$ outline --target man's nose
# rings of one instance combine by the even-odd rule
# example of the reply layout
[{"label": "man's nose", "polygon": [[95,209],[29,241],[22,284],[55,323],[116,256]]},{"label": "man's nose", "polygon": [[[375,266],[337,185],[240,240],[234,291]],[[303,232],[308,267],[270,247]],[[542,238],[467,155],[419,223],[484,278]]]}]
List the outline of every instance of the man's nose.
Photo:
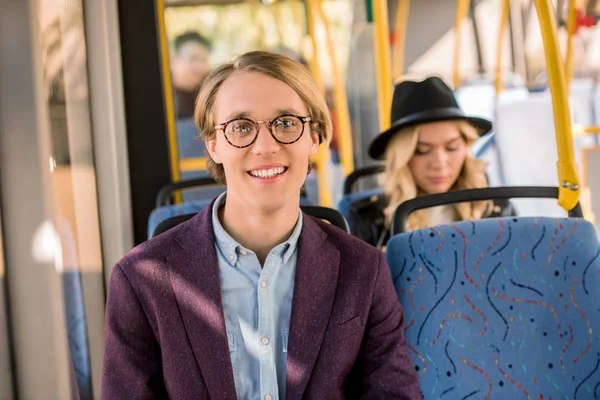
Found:
[{"label": "man's nose", "polygon": [[282,146],[274,139],[269,130],[266,124],[260,124],[258,128],[258,132],[256,140],[252,148],[253,153],[258,155],[261,154],[263,155],[276,153]]}]

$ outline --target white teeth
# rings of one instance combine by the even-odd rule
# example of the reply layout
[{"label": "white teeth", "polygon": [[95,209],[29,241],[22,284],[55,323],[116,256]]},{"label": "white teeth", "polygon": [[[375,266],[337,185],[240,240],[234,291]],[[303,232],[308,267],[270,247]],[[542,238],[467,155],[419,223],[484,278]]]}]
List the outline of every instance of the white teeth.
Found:
[{"label": "white teeth", "polygon": [[282,167],[278,167],[276,168],[257,170],[250,171],[250,174],[256,177],[269,178],[280,174],[284,172],[286,170]]}]

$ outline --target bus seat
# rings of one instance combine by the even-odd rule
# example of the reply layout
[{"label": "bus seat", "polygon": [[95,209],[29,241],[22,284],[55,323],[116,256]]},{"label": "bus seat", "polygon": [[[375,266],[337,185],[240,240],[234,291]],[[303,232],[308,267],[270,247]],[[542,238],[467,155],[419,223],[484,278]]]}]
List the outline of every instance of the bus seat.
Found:
[{"label": "bus seat", "polygon": [[[180,204],[171,204],[158,207],[151,212],[148,222],[148,226],[147,235],[148,239],[154,236],[154,232],[160,223],[170,218],[187,214],[196,213],[200,211],[205,207],[211,204],[214,199],[204,199],[206,200],[184,202]],[[313,205],[304,196],[300,196],[300,206],[308,206]]]},{"label": "bus seat", "polygon": [[343,216],[347,219],[351,233],[355,234],[357,230],[361,229],[366,226],[370,225],[372,221],[363,217],[356,212],[353,212],[355,206],[363,202],[370,202],[375,197],[379,197],[384,195],[384,192],[382,188],[376,188],[360,192],[347,194],[343,195],[338,205],[338,209]]},{"label": "bus seat", "polygon": [[[301,205],[301,210],[307,215],[324,220],[350,234],[347,222],[338,210],[332,208],[312,205]],[[190,219],[196,215],[199,210],[198,211],[176,215],[165,219],[155,225],[154,229],[149,234],[149,239],[163,233],[176,226]]]},{"label": "bus seat", "polygon": [[170,218],[192,213],[196,213],[212,203],[213,199],[205,199],[207,200],[189,202],[178,204],[174,204],[158,207],[151,212],[148,222],[148,229],[147,234],[148,240],[154,236],[154,232],[157,226],[162,222]]},{"label": "bus seat", "polygon": [[593,225],[581,218],[520,217],[465,221],[394,235],[387,244],[387,257],[396,291],[405,313],[405,334],[425,399],[452,398],[460,399],[475,395],[492,399],[595,399],[599,392],[600,342],[600,246]]}]

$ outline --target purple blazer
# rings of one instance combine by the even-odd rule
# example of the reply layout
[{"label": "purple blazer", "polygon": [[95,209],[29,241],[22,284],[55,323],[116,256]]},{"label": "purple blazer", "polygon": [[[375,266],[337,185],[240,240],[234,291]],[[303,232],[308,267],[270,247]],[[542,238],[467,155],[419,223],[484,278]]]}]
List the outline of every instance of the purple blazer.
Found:
[{"label": "purple blazer", "polygon": [[[211,207],[207,207],[192,219],[134,248],[113,269],[110,280],[106,312],[104,360],[102,382],[102,399],[235,399],[236,395],[221,300],[218,265],[211,216]],[[305,215],[298,246],[298,255],[288,343],[286,387],[287,399],[422,399],[419,383],[405,343],[403,311],[396,295],[385,256],[373,247],[320,220]]]}]

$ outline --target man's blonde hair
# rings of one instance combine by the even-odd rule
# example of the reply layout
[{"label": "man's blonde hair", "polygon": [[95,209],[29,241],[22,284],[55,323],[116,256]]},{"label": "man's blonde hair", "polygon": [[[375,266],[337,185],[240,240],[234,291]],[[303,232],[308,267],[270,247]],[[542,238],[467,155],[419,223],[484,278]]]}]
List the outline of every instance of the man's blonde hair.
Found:
[{"label": "man's blonde hair", "polygon": [[[224,81],[235,73],[244,72],[258,72],[281,81],[291,87],[300,97],[308,109],[308,114],[311,118],[311,131],[318,134],[320,142],[329,145],[332,135],[332,123],[327,105],[314,80],[305,66],[283,55],[262,51],[254,51],[240,55],[232,61],[216,68],[204,81],[196,100],[194,119],[197,128],[204,139],[214,139],[216,134],[213,108],[217,94]],[[207,156],[207,168],[212,177],[219,183],[225,184],[226,182],[223,166],[214,162],[210,156]]]}]

